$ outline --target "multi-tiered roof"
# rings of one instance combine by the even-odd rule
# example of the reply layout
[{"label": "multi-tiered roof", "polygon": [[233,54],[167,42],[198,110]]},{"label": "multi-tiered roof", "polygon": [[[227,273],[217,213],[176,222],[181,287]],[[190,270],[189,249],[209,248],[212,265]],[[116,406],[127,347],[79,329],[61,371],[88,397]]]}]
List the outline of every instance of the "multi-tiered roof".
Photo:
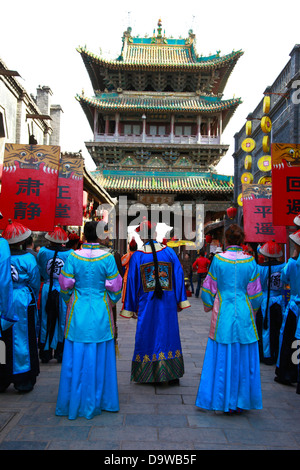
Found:
[{"label": "multi-tiered roof", "polygon": [[[167,38],[162,30],[160,19],[157,30],[151,37],[133,37],[129,28],[124,32],[121,54],[114,61],[88,51],[86,47],[78,48],[90,78],[94,91],[94,97],[88,97],[83,94],[77,96],[93,131],[95,130],[95,112],[104,117],[112,114],[125,115],[133,120],[145,116],[149,119],[170,120],[170,116],[175,115],[182,119],[194,117],[194,123],[199,115],[207,119],[219,119],[221,123],[220,132],[223,132],[230,119],[241,101],[237,98],[222,100],[223,92],[230,74],[243,52],[234,51],[222,57],[219,50],[213,55],[205,57],[197,55],[195,44],[195,36],[191,30],[186,39]],[[198,179],[204,178],[203,171],[208,171],[219,162],[228,149],[227,144],[215,143],[189,139],[189,146],[176,142],[161,142],[161,152],[158,156],[156,144],[156,157],[162,161],[162,167],[154,170],[159,171],[169,171],[171,180],[171,172],[177,171],[202,172],[202,176],[193,175]],[[101,183],[111,188],[119,183],[128,187],[132,184],[136,187],[142,185],[146,180],[138,177],[137,170],[149,171],[145,157],[141,168],[127,166],[126,171],[122,177],[105,178],[104,174],[128,161],[128,155],[132,156],[131,161],[138,161],[140,151],[146,155],[154,144],[145,142],[131,146],[127,140],[125,145],[116,140],[112,142],[93,142],[87,145],[92,156],[101,172]],[[186,188],[193,188],[201,192],[205,187],[204,182],[194,180]],[[155,180],[159,175],[150,175],[148,187],[164,189]],[[167,156],[177,149],[178,159],[173,159],[171,168]],[[228,183],[225,188],[232,192],[232,185]],[[91,152],[95,148],[95,143],[102,149]],[[180,167],[183,155],[184,165]],[[150,154],[149,162],[154,160]]]}]

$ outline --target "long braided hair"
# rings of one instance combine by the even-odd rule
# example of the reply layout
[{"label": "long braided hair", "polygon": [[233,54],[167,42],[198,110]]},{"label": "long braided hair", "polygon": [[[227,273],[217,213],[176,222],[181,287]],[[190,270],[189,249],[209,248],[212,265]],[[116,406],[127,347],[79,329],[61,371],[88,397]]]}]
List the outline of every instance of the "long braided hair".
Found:
[{"label": "long braided hair", "polygon": [[158,267],[158,262],[157,255],[153,240],[150,238],[149,242],[152,252],[154,261],[155,275],[155,288],[154,293],[157,298],[161,299],[163,294],[163,290],[161,285],[160,283]]}]

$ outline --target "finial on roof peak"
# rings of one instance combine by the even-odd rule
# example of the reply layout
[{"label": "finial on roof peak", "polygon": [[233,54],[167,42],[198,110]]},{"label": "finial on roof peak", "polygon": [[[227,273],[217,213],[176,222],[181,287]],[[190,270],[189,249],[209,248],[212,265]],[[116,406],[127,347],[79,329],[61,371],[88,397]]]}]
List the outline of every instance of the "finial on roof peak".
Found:
[{"label": "finial on roof peak", "polygon": [[160,37],[162,36],[162,21],[160,18],[158,21],[157,36]]}]

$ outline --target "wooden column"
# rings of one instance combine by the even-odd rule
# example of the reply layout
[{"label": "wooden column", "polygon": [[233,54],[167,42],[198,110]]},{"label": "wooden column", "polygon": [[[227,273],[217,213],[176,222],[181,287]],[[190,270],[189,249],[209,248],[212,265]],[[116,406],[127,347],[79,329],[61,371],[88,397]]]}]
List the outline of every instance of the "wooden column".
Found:
[{"label": "wooden column", "polygon": [[222,119],[222,113],[220,113],[219,120],[219,143],[221,143],[222,133],[223,124]]},{"label": "wooden column", "polygon": [[170,128],[170,138],[172,144],[174,140],[174,129],[175,117],[172,113],[171,117]]},{"label": "wooden column", "polygon": [[105,117],[105,135],[108,135],[109,133],[109,117],[107,114]]},{"label": "wooden column", "polygon": [[198,115],[197,118],[197,143],[201,143],[201,124],[202,118],[201,120],[201,115]]},{"label": "wooden column", "polygon": [[120,117],[119,113],[116,113],[115,116],[115,132],[114,134],[117,139],[119,135],[119,123]]},{"label": "wooden column", "polygon": [[98,111],[99,110],[95,109],[94,114],[94,142],[96,139],[96,137],[98,133]]}]

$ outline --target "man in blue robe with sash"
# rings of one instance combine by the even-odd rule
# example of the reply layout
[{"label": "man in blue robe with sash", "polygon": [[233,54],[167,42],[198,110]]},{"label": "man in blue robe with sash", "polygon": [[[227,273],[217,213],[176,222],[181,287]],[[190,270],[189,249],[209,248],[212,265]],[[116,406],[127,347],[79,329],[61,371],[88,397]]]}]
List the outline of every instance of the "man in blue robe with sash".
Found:
[{"label": "man in blue robe with sash", "polygon": [[145,241],[144,246],[133,254],[130,260],[127,281],[126,295],[122,317],[130,318],[137,314],[137,323],[134,354],[132,359],[131,376],[132,381],[142,383],[166,383],[177,384],[184,373],[184,365],[180,337],[177,311],[190,307],[186,294],[183,269],[174,250],[153,240],[151,236],[151,222],[143,221],[136,231],[141,233]]},{"label": "man in blue robe with sash", "polygon": [[43,363],[48,363],[53,357],[60,363],[62,359],[65,323],[67,307],[60,294],[60,287],[58,279],[62,269],[69,255],[73,250],[64,246],[68,241],[68,237],[66,232],[61,227],[57,226],[52,232],[48,232],[44,237],[50,242],[49,246],[42,247],[39,251],[37,258],[37,262],[40,270],[40,273],[44,281],[41,296],[41,322],[39,346],[40,352],[40,358]]}]

